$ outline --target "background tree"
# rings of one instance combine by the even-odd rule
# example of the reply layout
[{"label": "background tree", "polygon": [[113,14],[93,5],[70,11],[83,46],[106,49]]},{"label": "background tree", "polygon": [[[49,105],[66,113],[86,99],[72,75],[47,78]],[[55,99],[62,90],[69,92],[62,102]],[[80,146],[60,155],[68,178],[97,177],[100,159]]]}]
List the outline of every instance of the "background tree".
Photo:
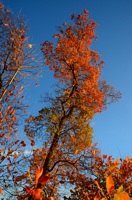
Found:
[{"label": "background tree", "polygon": [[[43,146],[41,150],[39,150],[37,155],[33,153],[33,160],[31,166],[37,165],[43,168],[43,175],[50,176],[53,181],[60,185],[63,182],[69,179],[68,172],[74,174],[75,170],[78,174],[84,173],[80,168],[80,161],[88,150],[92,143],[92,128],[90,123],[96,113],[101,112],[106,106],[106,105],[115,101],[120,97],[120,92],[115,92],[112,87],[108,85],[106,81],[100,81],[101,70],[103,64],[98,53],[90,49],[92,42],[96,37],[94,30],[96,26],[96,23],[88,19],[88,13],[85,9],[83,15],[71,16],[73,23],[70,27],[64,23],[62,27],[58,27],[59,32],[53,36],[58,39],[55,48],[52,43],[47,41],[42,44],[42,51],[44,55],[45,64],[54,72],[54,77],[59,81],[54,95],[45,97],[44,102],[48,104],[40,110],[38,117],[30,116],[27,120],[27,124],[25,128],[25,132],[31,141],[36,140],[37,137],[43,137]],[[55,194],[53,185],[51,185],[50,190],[44,189],[45,196],[49,196],[48,192],[50,191],[50,196]],[[41,184],[37,184],[37,188],[41,188]]]},{"label": "background tree", "polygon": [[16,188],[16,176],[22,173],[19,166],[24,157],[23,152],[26,145],[24,141],[20,141],[18,135],[20,136],[19,129],[20,123],[20,119],[25,115],[26,111],[26,106],[23,102],[24,96],[23,94],[24,86],[28,77],[32,79],[37,72],[37,63],[32,60],[33,56],[32,44],[29,44],[26,34],[27,34],[27,28],[24,21],[23,17],[19,16],[18,18],[13,18],[11,11],[7,9],[0,3],[0,159],[0,170],[1,174],[0,178],[1,186],[7,192],[14,195],[13,184]]}]

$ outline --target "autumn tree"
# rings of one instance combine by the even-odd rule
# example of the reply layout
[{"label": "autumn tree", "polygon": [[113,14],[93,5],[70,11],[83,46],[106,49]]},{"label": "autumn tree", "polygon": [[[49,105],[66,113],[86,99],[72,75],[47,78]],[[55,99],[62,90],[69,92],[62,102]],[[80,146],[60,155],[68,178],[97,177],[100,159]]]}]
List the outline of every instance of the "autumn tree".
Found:
[{"label": "autumn tree", "polygon": [[[35,166],[40,166],[43,170],[42,176],[51,176],[50,180],[52,184],[46,185],[43,190],[43,197],[54,196],[58,185],[67,180],[71,180],[67,173],[84,173],[81,171],[79,172],[80,166],[79,161],[84,158],[85,152],[88,156],[89,149],[92,143],[92,128],[90,123],[96,113],[100,113],[107,105],[117,100],[120,96],[120,92],[115,92],[113,88],[108,85],[106,81],[101,81],[100,77],[103,64],[98,53],[90,49],[92,42],[96,37],[95,33],[96,23],[93,21],[88,19],[88,13],[85,9],[83,14],[78,16],[72,15],[71,19],[73,23],[70,26],[65,23],[60,27],[58,27],[58,33],[53,36],[58,40],[55,47],[52,42],[45,41],[42,45],[42,51],[44,55],[44,64],[49,66],[50,70],[54,71],[54,78],[57,79],[57,86],[54,95],[44,97],[45,106],[40,110],[38,116],[31,116],[26,120],[27,124],[25,127],[25,131],[29,139],[33,141],[39,138],[43,138],[43,145],[41,149],[34,149],[33,159],[31,163],[31,170]],[[43,185],[39,182],[35,187],[39,189]],[[29,191],[29,199],[33,199],[33,196]],[[41,194],[39,199],[42,199]]]},{"label": "autumn tree", "polygon": [[18,136],[19,132],[20,119],[25,115],[26,111],[26,106],[23,101],[24,97],[23,91],[25,86],[25,81],[29,78],[33,78],[36,73],[37,66],[36,62],[32,60],[33,56],[32,45],[28,43],[27,34],[27,28],[24,21],[24,18],[20,16],[16,18],[14,18],[10,10],[5,8],[0,2],[0,159],[0,182],[1,182],[0,186],[6,191],[12,193],[13,184],[16,185],[15,181],[17,174],[21,173],[18,166],[22,160],[23,155],[22,154],[26,145],[24,141],[20,141]]},{"label": "autumn tree", "polygon": [[92,200],[95,198],[96,200],[103,199],[103,198],[109,200],[113,199],[116,200],[120,199],[122,200],[127,199],[125,200],[130,200],[130,197],[132,197],[132,177],[131,179],[132,171],[132,160],[131,158],[127,156],[126,159],[115,159],[111,156],[103,155],[102,156],[98,150],[93,157],[94,159],[91,160],[91,164],[88,160],[87,155],[84,155],[85,160],[81,160],[80,165],[80,169],[86,173],[80,174],[70,174],[70,177],[74,184],[74,189],[71,189],[71,192],[69,197],[64,197],[65,200],[79,200],[77,199],[84,200]]}]

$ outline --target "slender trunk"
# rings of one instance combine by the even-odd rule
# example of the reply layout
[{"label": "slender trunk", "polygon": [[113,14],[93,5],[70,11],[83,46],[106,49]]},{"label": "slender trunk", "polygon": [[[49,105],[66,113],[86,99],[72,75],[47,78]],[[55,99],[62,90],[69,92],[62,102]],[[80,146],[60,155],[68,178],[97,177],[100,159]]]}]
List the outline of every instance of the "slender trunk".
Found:
[{"label": "slender trunk", "polygon": [[57,147],[61,133],[63,126],[65,122],[69,117],[72,113],[74,108],[74,106],[72,106],[67,114],[64,114],[60,121],[58,128],[58,130],[55,134],[51,145],[48,153],[45,160],[43,167],[44,171],[43,170],[43,175],[45,175],[50,171],[51,163],[53,159],[52,160],[54,153],[54,152]]},{"label": "slender trunk", "polygon": [[44,171],[43,169],[43,175],[46,175],[48,173],[51,166],[51,163],[54,152],[57,147],[59,140],[60,136],[60,132],[57,132],[54,136],[52,143],[46,158],[43,166]]}]

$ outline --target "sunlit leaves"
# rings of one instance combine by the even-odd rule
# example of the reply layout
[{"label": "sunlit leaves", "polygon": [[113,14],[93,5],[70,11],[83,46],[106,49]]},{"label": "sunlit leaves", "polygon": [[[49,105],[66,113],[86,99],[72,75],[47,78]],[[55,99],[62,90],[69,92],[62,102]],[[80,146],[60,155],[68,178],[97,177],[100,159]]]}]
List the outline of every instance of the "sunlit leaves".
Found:
[{"label": "sunlit leaves", "polygon": [[38,180],[41,176],[43,172],[43,168],[38,167],[35,171],[35,175],[36,179],[35,178],[36,181],[36,185],[38,182]]},{"label": "sunlit leaves", "polygon": [[39,188],[37,188],[33,190],[33,196],[37,199],[42,200],[42,194],[43,190]]},{"label": "sunlit leaves", "polygon": [[114,182],[112,176],[108,176],[106,179],[106,185],[107,191],[109,195],[113,194],[114,190]]},{"label": "sunlit leaves", "polygon": [[129,193],[123,192],[115,194],[114,195],[114,200],[130,200],[130,198],[128,194]]},{"label": "sunlit leaves", "polygon": [[[73,26],[64,25],[61,27],[59,27],[60,33],[55,34],[54,37],[57,38],[57,44],[54,48],[52,43],[47,41],[42,44],[42,51],[45,57],[45,64],[49,66],[50,69],[54,71],[54,77],[58,79],[62,83],[66,83],[66,85],[73,87],[73,85],[76,89],[76,92],[74,94],[74,99],[78,99],[79,95],[81,97],[80,101],[75,101],[76,105],[83,109],[89,108],[89,112],[94,113],[102,111],[104,104],[104,99],[107,99],[107,94],[106,96],[104,89],[100,90],[99,79],[100,81],[101,68],[104,62],[100,62],[100,57],[98,53],[90,49],[90,45],[95,37],[94,30],[96,26],[96,23],[88,19],[88,12],[84,9],[84,14],[76,16],[72,14]],[[64,89],[65,95],[71,94],[67,88]],[[68,100],[67,103],[68,105]]]},{"label": "sunlit leaves", "polygon": [[123,185],[122,185],[117,189],[117,193],[114,194],[114,200],[130,200],[130,198],[128,194],[123,187]]},{"label": "sunlit leaves", "polygon": [[25,188],[26,192],[30,194],[30,195],[34,195],[32,196],[37,199],[42,200],[42,194],[43,190],[39,188],[34,189],[30,189],[27,185]]},{"label": "sunlit leaves", "polygon": [[[51,177],[43,175],[43,168],[37,167],[35,171],[35,182],[36,186],[39,182],[39,184],[44,184],[48,182],[50,178]],[[31,181],[32,181],[31,174],[30,176],[30,172],[28,169],[28,175]],[[24,176],[23,174],[22,177]]]},{"label": "sunlit leaves", "polygon": [[[49,177],[47,176],[42,175],[43,173],[43,168],[37,167],[35,171],[35,181],[36,187],[38,183],[40,184],[44,184],[48,182],[49,181]],[[41,200],[42,200],[42,194],[43,190],[41,188],[37,188],[31,189],[30,187],[26,186],[25,189],[27,193],[31,195],[35,198]],[[30,179],[31,181],[31,178]]]}]

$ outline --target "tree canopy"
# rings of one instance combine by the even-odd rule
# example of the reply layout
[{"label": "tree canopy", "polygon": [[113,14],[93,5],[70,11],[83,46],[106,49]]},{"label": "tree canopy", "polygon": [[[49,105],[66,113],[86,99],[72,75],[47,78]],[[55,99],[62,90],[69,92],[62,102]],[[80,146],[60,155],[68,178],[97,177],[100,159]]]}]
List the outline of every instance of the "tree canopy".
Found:
[{"label": "tree canopy", "polygon": [[[46,41],[41,44],[41,48],[44,58],[43,67],[45,71],[46,64],[54,74],[54,77],[57,81],[54,94],[43,97],[43,105],[36,116],[31,115],[26,119],[24,132],[30,141],[32,152],[29,156],[23,153],[26,146],[26,141],[20,140],[19,124],[19,120],[26,111],[25,104],[22,103],[24,96],[21,92],[24,88],[24,84],[23,77],[26,78],[30,75],[34,75],[38,66],[32,61],[32,44],[28,43],[26,35],[26,27],[22,18],[14,19],[11,13],[0,3],[0,47],[0,91],[1,99],[0,124],[1,128],[0,137],[0,149],[1,157],[0,170],[1,174],[0,178],[1,182],[0,189],[0,193],[5,195],[9,199],[16,199],[20,200],[25,199],[43,200],[64,199],[75,200],[80,199],[84,200],[115,199],[124,199],[129,200],[131,196],[131,158],[113,160],[112,156],[105,155],[101,155],[98,149],[92,142],[93,129],[91,126],[91,121],[96,113],[102,112],[107,105],[116,101],[121,97],[120,92],[117,91],[104,80],[100,79],[103,64],[98,53],[91,49],[91,44],[96,37],[95,33],[96,23],[88,18],[88,12],[85,8],[83,14],[77,15],[71,14],[71,24],[63,23],[63,25],[58,27],[58,31],[53,37],[57,40],[55,44]],[[42,141],[42,146],[34,147],[37,143],[38,139]],[[63,194],[64,187],[66,192]]]}]

